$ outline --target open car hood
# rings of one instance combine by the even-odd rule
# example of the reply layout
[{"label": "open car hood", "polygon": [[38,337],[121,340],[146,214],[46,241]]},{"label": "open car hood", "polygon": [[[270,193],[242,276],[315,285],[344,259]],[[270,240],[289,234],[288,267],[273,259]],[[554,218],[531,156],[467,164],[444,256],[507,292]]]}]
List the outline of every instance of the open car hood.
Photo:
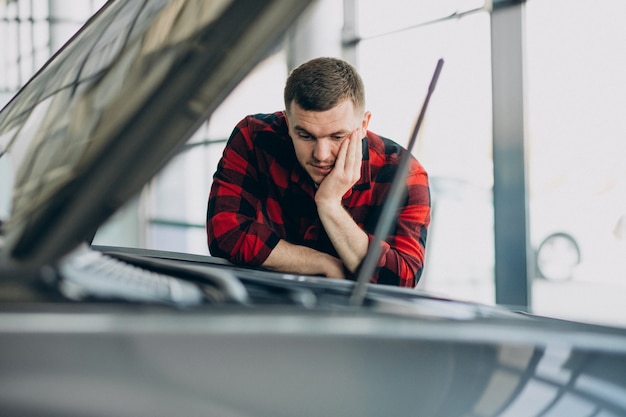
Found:
[{"label": "open car hood", "polygon": [[280,39],[289,26],[308,6],[309,0],[192,0],[184,1],[148,0],[144,1],[110,1],[33,78],[0,113],[0,159],[14,173],[11,215],[3,224],[4,243],[2,251],[4,261],[38,265],[53,262],[93,235],[98,227],[146,184],[240,81]]}]

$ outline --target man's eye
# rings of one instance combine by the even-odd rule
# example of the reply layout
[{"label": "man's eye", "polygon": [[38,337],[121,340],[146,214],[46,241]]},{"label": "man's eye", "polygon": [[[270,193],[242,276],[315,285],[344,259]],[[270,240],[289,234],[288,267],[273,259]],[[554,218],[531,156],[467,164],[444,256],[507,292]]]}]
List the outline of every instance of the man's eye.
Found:
[{"label": "man's eye", "polygon": [[343,135],[335,135],[337,136],[332,136],[333,140],[339,141],[345,138],[347,136]]},{"label": "man's eye", "polygon": [[312,136],[308,134],[304,133],[298,133],[298,137],[301,139],[306,140],[311,140],[312,138]]}]

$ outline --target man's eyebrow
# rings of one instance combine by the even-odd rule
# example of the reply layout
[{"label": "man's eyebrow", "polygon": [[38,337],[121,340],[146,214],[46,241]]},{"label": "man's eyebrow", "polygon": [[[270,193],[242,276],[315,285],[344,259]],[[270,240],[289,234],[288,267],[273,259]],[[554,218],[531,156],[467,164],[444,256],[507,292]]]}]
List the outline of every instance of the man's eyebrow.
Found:
[{"label": "man's eyebrow", "polygon": [[[335,136],[342,136],[351,133],[351,131],[349,130],[344,129],[326,135],[330,137]],[[316,136],[310,133],[310,132],[298,125],[297,125],[293,127],[295,130],[306,133],[308,135],[314,138],[318,138]]]}]

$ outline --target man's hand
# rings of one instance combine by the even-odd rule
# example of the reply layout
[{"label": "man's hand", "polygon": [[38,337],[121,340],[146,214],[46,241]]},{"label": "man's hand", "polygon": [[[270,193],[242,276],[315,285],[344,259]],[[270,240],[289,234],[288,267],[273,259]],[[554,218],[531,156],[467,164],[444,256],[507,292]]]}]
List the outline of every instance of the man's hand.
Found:
[{"label": "man's hand", "polygon": [[341,144],[332,170],[324,179],[321,183],[316,193],[315,198],[316,204],[320,204],[329,201],[341,203],[342,198],[360,178],[361,174],[362,156],[362,141],[361,139],[362,129],[359,128],[354,130]]},{"label": "man's hand", "polygon": [[344,264],[350,271],[354,272],[365,255],[368,245],[368,239],[366,233],[360,229],[346,210],[342,207],[342,198],[360,178],[362,161],[362,146],[363,128],[356,128],[341,144],[332,171],[324,178],[315,194],[315,200],[320,218],[329,237],[341,259],[332,256],[303,246],[294,245],[281,239],[263,265],[269,269],[287,272],[316,275],[323,275],[330,278],[345,279]]},{"label": "man's hand", "polygon": [[322,275],[329,278],[340,279],[345,279],[343,264],[341,260],[326,253],[315,250],[305,246],[295,245],[281,239],[262,266],[272,270],[299,274],[316,275]]},{"label": "man's hand", "polygon": [[333,169],[321,183],[315,195],[315,200],[320,218],[326,232],[343,263],[351,272],[355,272],[367,251],[369,243],[368,236],[356,223],[342,205],[342,198],[360,178],[362,161],[362,129],[359,128],[352,132],[350,136],[341,145]]},{"label": "man's hand", "polygon": [[344,269],[342,261],[338,258],[322,253],[322,255],[325,255],[326,259],[322,261],[320,265],[322,268],[321,274],[328,278],[335,279],[345,279]]}]

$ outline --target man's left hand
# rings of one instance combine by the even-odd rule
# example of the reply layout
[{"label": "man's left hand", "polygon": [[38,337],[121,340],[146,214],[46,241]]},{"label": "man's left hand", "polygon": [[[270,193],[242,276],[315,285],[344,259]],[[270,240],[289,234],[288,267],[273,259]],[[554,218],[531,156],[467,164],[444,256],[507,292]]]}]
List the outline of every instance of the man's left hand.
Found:
[{"label": "man's left hand", "polygon": [[362,156],[362,150],[361,129],[355,129],[342,143],[338,152],[335,164],[332,170],[321,183],[316,193],[315,199],[318,204],[325,201],[332,201],[340,203],[342,198],[360,178],[361,174]]}]

